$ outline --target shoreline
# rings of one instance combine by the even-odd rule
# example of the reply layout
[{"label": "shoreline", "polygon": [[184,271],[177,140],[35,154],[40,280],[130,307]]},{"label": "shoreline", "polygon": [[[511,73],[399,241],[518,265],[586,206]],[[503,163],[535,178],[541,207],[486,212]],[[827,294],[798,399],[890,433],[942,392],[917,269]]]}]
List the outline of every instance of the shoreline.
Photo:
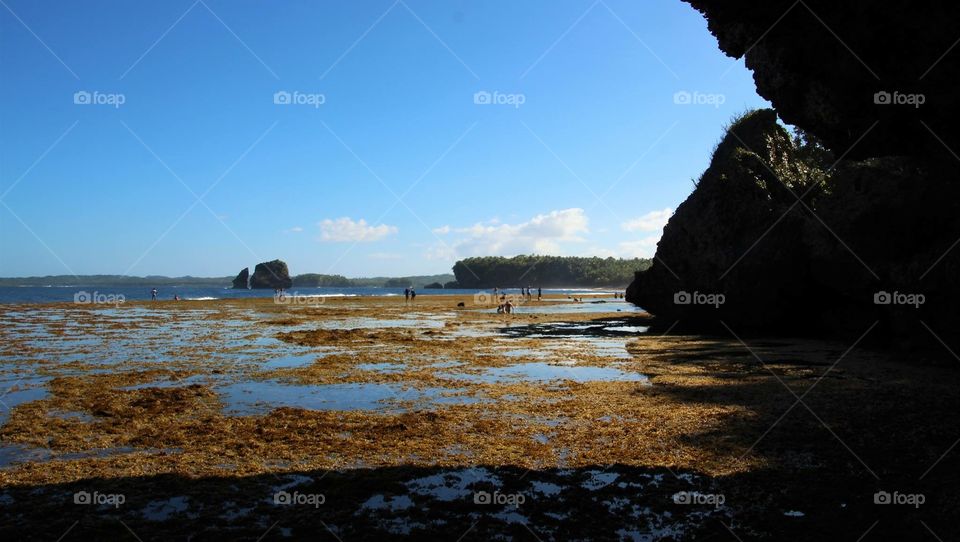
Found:
[{"label": "shoreline", "polygon": [[[170,288],[161,289],[161,297],[155,301],[149,298],[150,288],[130,287],[105,288],[99,287],[69,286],[64,288],[87,297],[82,301],[66,299],[54,300],[3,300],[0,295],[0,307],[8,307],[22,305],[103,306],[172,301],[172,294],[183,291]],[[295,287],[285,290],[286,296],[317,297],[345,297],[374,298],[403,296],[403,288],[363,287]],[[275,297],[272,289],[245,289],[237,290],[230,288],[200,288],[202,293],[222,295],[204,295],[189,298],[183,297],[179,301],[216,301],[220,300],[269,299]],[[603,296],[623,293],[623,289],[607,288],[544,288],[543,298],[556,298],[574,293],[584,296]],[[417,290],[417,297],[457,297],[490,294],[492,289],[451,290],[444,294],[442,289]],[[46,290],[48,287],[0,287],[0,293],[5,289],[15,290],[25,288]],[[365,290],[396,290],[380,294],[368,294]],[[517,295],[518,288],[510,288],[500,291],[512,295]],[[223,292],[243,292],[243,294],[232,296]],[[131,290],[142,297],[136,298],[127,298],[132,294]],[[102,301],[89,301],[93,296],[99,296]],[[316,290],[342,290],[325,293]],[[189,291],[197,288],[185,287]],[[123,301],[112,301],[115,297]],[[352,292],[341,292],[348,289]]]}]

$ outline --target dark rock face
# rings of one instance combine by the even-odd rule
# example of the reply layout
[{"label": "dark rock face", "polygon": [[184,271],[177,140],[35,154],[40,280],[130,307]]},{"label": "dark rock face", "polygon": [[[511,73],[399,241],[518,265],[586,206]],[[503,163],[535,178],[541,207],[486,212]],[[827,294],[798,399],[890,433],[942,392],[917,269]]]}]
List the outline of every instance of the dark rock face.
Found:
[{"label": "dark rock face", "polygon": [[[922,6],[902,0],[880,4],[864,0],[806,0],[798,3],[793,0],[684,0],[704,15],[723,52],[735,58],[745,56],[746,66],[753,71],[758,93],[772,103],[782,120],[816,134],[840,155],[849,149],[851,158],[892,155],[937,155],[950,158],[937,136],[956,152],[960,152],[960,133],[955,129],[960,103],[955,97],[955,81],[960,80],[960,54],[951,49],[957,39],[955,26],[946,22],[960,20],[960,3],[936,2]],[[891,103],[913,94],[923,94],[923,105],[884,103],[887,97]]]},{"label": "dark rock face", "polygon": [[234,289],[249,289],[249,268],[243,268],[238,274],[234,280],[233,278],[232,287]]},{"label": "dark rock face", "polygon": [[[646,272],[640,272],[627,291],[628,300],[663,318],[701,327],[720,327],[720,320],[728,321],[739,327],[758,328],[799,317],[805,300],[812,296],[810,263],[806,251],[798,249],[808,225],[802,206],[791,193],[807,194],[805,200],[812,200],[822,192],[823,173],[800,166],[789,134],[778,125],[774,111],[764,110],[749,114],[734,124],[716,149],[710,165],[689,198],[680,205],[664,229],[653,266]],[[692,296],[715,296],[714,303],[708,299],[684,299]]]},{"label": "dark rock face", "polygon": [[[628,300],[671,322],[679,320],[688,327],[723,330],[725,325],[737,332],[768,331],[796,334],[821,333],[858,336],[879,321],[877,335],[895,339],[906,345],[938,343],[925,325],[946,341],[960,337],[954,323],[960,319],[960,288],[953,278],[960,269],[960,251],[950,250],[960,237],[960,194],[951,171],[938,170],[921,160],[899,157],[842,162],[829,172],[778,125],[773,110],[751,112],[731,126],[691,196],[681,204],[665,228],[652,268],[638,274],[626,292]],[[909,303],[916,294],[923,295],[921,303]]]},{"label": "dark rock face", "polygon": [[942,344],[960,343],[960,286],[955,279],[960,268],[960,158],[960,131],[956,130],[960,101],[953,99],[960,69],[955,30],[945,22],[960,16],[960,3],[940,3],[920,9],[904,1],[882,4],[860,0],[839,2],[822,0],[750,2],[743,0],[683,0],[704,14],[723,52],[742,58],[753,73],[758,92],[773,104],[780,119],[802,129],[823,143],[818,154],[777,127],[773,111],[753,112],[734,124],[718,147],[698,186],[666,225],[652,268],[637,275],[626,297],[670,323],[678,319],[688,327],[858,336],[876,322],[874,334],[902,347],[931,346],[942,352]]},{"label": "dark rock face", "polygon": [[286,263],[280,260],[274,260],[257,264],[250,280],[250,288],[257,289],[265,289],[290,288],[293,282],[289,274],[288,267]]}]

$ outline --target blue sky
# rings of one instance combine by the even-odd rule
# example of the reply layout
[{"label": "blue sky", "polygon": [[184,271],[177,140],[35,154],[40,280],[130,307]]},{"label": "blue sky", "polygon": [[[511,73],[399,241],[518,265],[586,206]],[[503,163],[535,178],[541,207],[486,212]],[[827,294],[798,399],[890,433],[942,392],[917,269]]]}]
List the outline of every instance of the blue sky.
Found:
[{"label": "blue sky", "polygon": [[614,256],[651,256],[665,219],[687,197],[730,117],[749,108],[764,107],[742,62],[723,56],[700,15],[680,0],[524,2],[433,1],[289,2],[202,0],[61,3],[3,0],[0,6],[0,276],[107,273],[223,276],[266,259],[284,258],[294,273],[313,272],[359,276],[446,273],[456,259],[469,255],[533,253]]}]

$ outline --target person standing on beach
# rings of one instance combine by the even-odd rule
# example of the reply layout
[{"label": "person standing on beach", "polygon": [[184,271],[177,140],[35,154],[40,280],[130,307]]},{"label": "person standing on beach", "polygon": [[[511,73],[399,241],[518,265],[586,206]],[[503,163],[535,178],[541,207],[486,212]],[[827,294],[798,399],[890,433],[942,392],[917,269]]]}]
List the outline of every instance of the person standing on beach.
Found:
[{"label": "person standing on beach", "polygon": [[409,288],[405,288],[404,290],[405,302],[409,301],[410,297],[410,290]]},{"label": "person standing on beach", "polygon": [[158,290],[155,288],[154,287],[151,291],[151,299],[154,301],[156,301],[158,296]]},{"label": "person standing on beach", "polygon": [[411,286],[410,291],[410,297],[411,301],[414,301],[416,296],[416,292],[415,291]]},{"label": "person standing on beach", "polygon": [[542,297],[542,288],[540,287],[538,287],[538,301],[541,301]]}]

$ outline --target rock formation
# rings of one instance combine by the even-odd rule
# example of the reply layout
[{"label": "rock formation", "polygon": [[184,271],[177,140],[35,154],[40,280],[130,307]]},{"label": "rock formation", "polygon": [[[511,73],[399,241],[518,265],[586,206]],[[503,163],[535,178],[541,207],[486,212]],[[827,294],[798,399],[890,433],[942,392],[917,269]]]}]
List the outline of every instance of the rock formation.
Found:
[{"label": "rock formation", "polygon": [[[938,1],[922,9],[908,2],[879,4],[866,0],[771,0],[760,2],[745,0],[683,0],[705,15],[710,32],[717,38],[721,50],[734,58],[744,57],[747,68],[753,72],[758,93],[771,102],[782,120],[817,135],[839,154],[849,151],[848,158],[860,158],[890,155],[934,155],[950,157],[938,137],[956,152],[960,152],[960,135],[954,122],[960,112],[960,101],[955,99],[955,83],[960,77],[960,56],[955,48],[957,36],[954,26],[943,22],[960,19],[960,3]],[[922,104],[911,103],[910,96],[922,95]]]},{"label": "rock formation", "polygon": [[652,268],[638,273],[627,291],[627,299],[671,323],[678,320],[691,328],[721,330],[727,325],[736,332],[762,331],[798,334],[821,333],[857,336],[879,321],[880,336],[895,337],[903,344],[932,343],[936,338],[923,327],[928,324],[941,338],[955,337],[960,289],[954,280],[960,260],[949,248],[960,236],[959,192],[946,172],[930,168],[915,158],[893,157],[841,162],[831,171],[832,157],[817,147],[800,144],[779,125],[772,109],[747,113],[729,128],[692,194],[678,208],[665,227]]},{"label": "rock formation", "polygon": [[293,282],[290,277],[288,267],[286,263],[280,260],[274,260],[257,264],[253,274],[250,279],[250,288],[257,289],[265,289],[290,288]]},{"label": "rock formation", "polygon": [[249,268],[243,268],[238,274],[234,280],[233,278],[232,287],[234,289],[249,289]]},{"label": "rock formation", "polygon": [[[878,322],[873,338],[884,338],[901,347],[930,346],[943,353],[942,344],[960,343],[960,286],[955,279],[960,269],[960,162],[953,149],[960,149],[960,132],[954,131],[960,103],[951,98],[960,67],[960,54],[950,50],[957,38],[950,26],[939,24],[960,12],[959,4],[939,4],[937,9],[919,9],[905,3],[881,5],[861,0],[843,2],[775,0],[760,3],[737,0],[684,0],[703,13],[723,52],[736,57],[745,56],[746,66],[753,71],[758,92],[777,109],[750,113],[731,126],[695,189],[666,225],[651,270],[638,273],[626,296],[670,324],[677,320],[693,328],[836,334],[856,337]],[[809,134],[805,143],[792,139],[776,123],[775,116]]]},{"label": "rock formation", "polygon": [[[680,205],[666,226],[651,270],[637,274],[637,278],[627,291],[627,299],[662,317],[692,325],[720,327],[720,320],[733,322],[739,327],[757,327],[802,316],[797,312],[808,298],[811,271],[807,254],[798,248],[805,227],[804,210],[791,193],[804,194],[809,201],[819,195],[823,176],[801,168],[790,135],[778,125],[773,110],[752,112],[734,123],[715,151],[710,165],[689,198]],[[684,299],[685,295],[719,295],[718,303],[707,303],[705,299]]]}]

